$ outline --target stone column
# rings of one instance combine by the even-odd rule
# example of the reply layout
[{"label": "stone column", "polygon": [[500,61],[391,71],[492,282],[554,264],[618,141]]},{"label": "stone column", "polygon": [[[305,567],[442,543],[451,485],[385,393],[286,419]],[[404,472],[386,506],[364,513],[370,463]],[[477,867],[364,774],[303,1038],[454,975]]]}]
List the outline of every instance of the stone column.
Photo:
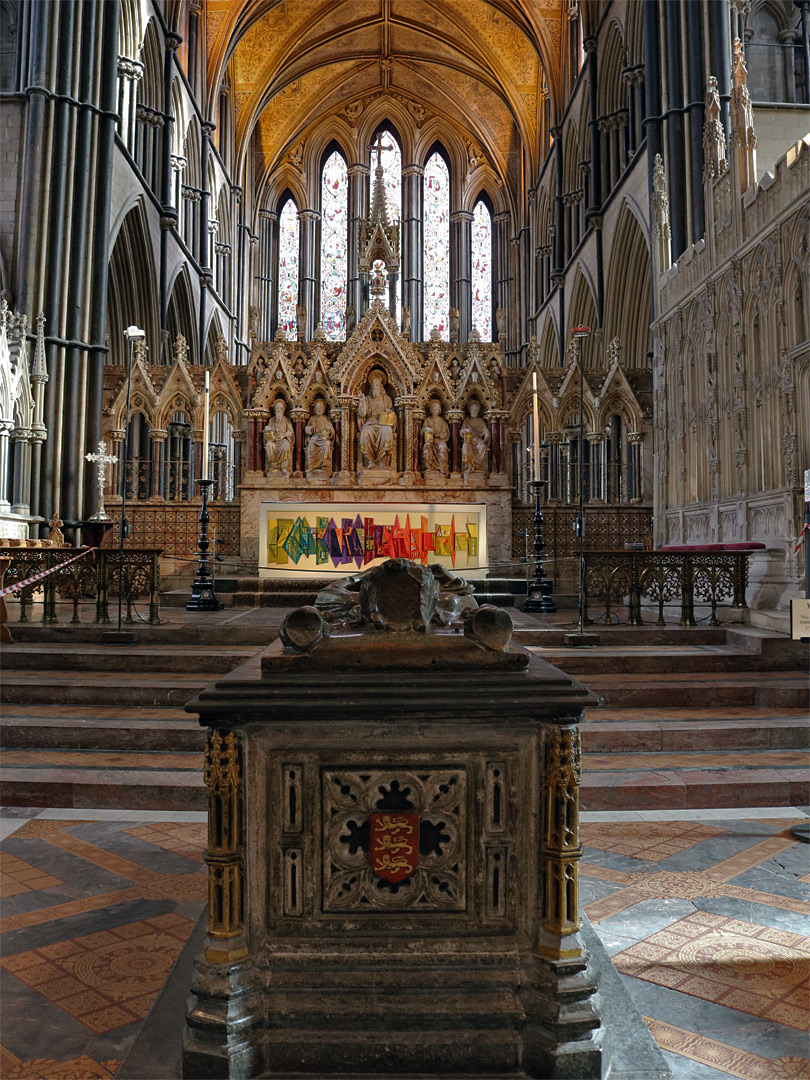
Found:
[{"label": "stone column", "polygon": [[590,466],[589,501],[604,501],[606,497],[603,471],[604,463],[604,446],[605,436],[603,432],[592,432],[586,434],[586,439],[589,444],[590,450],[589,456],[590,460]]},{"label": "stone column", "polygon": [[290,418],[294,426],[295,434],[293,473],[293,478],[302,478],[304,466],[304,426],[308,417],[306,408],[295,407],[290,410]]},{"label": "stone column", "polygon": [[349,223],[347,253],[348,281],[347,296],[347,307],[355,307],[355,326],[365,312],[367,304],[363,291],[359,268],[359,233],[361,221],[367,217],[369,200],[369,183],[370,169],[368,165],[356,163],[348,167],[348,193]]},{"label": "stone column", "polygon": [[304,208],[298,215],[300,224],[299,237],[299,305],[306,307],[306,327],[304,337],[305,342],[311,340],[317,321],[317,310],[319,306],[319,297],[317,293],[318,272],[317,267],[318,243],[318,224],[320,220],[320,212]]},{"label": "stone column", "polygon": [[340,463],[339,480],[345,482],[353,480],[356,472],[354,431],[357,402],[352,395],[339,395],[338,402],[340,413]]},{"label": "stone column", "polygon": [[448,409],[446,418],[451,430],[450,463],[450,471],[453,478],[460,478],[460,457],[459,434],[460,425],[463,421],[464,417],[463,409]]},{"label": "stone column", "polygon": [[642,474],[641,447],[644,437],[643,432],[630,432],[627,436],[627,441],[630,447],[629,502],[640,502],[642,498]]},{"label": "stone column", "polygon": [[246,436],[244,432],[236,430],[232,434],[232,438],[234,445],[234,474],[233,497],[235,500],[238,496],[238,486],[242,480],[244,468],[244,445],[246,441]]},{"label": "stone column", "polygon": [[[493,289],[495,293],[495,309],[509,310],[511,286],[510,265],[510,233],[511,215],[507,212],[493,215]],[[506,350],[508,342],[504,341],[501,346]]]},{"label": "stone column", "polygon": [[166,499],[166,441],[168,437],[168,431],[160,429],[151,429],[151,439],[153,447],[153,486],[150,494],[161,499]]},{"label": "stone column", "polygon": [[9,458],[8,451],[11,434],[14,426],[11,419],[0,418],[0,510],[10,510],[10,492],[8,481],[8,464]]},{"label": "stone column", "polygon": [[402,168],[402,197],[403,207],[401,269],[403,285],[402,294],[403,307],[410,307],[411,316],[410,341],[419,341],[423,339],[423,224],[424,202],[424,167],[412,164]]},{"label": "stone column", "polygon": [[259,340],[270,341],[274,337],[277,326],[277,299],[275,286],[277,258],[278,214],[267,210],[260,210],[258,215],[260,223],[260,230],[258,254],[258,264],[255,275],[257,284],[256,299],[261,312],[259,331]]},{"label": "stone column", "polygon": [[30,511],[31,465],[31,447],[32,433],[30,429],[24,428],[14,428],[11,433],[14,444],[14,463],[13,480],[11,496],[12,500],[11,512],[15,514],[28,515]]},{"label": "stone column", "polygon": [[472,323],[472,296],[471,287],[472,267],[471,230],[473,215],[467,211],[456,211],[450,215],[450,254],[450,287],[451,305],[459,310],[459,342],[467,342]]},{"label": "stone column", "polygon": [[549,445],[549,482],[546,496],[546,500],[560,498],[560,481],[561,477],[560,466],[560,444],[564,441],[565,435],[559,431],[551,431],[545,433],[545,440]]}]

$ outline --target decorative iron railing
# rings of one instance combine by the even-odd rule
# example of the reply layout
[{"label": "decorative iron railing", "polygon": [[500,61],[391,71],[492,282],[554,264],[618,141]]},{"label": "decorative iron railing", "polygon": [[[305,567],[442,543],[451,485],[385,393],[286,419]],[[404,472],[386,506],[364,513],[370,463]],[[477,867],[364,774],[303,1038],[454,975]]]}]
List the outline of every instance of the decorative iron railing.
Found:
[{"label": "decorative iron railing", "polygon": [[[57,602],[62,601],[72,604],[71,624],[80,622],[79,605],[84,602],[95,600],[95,623],[110,623],[110,599],[118,597],[120,557],[118,549],[101,549],[88,553],[83,557],[12,594],[8,599],[19,603],[18,622],[29,622],[29,611],[34,603],[42,602],[42,623],[58,623]],[[148,623],[160,623],[160,584],[159,549],[144,550],[127,550],[123,553],[122,594],[126,609],[125,622],[133,622],[133,605],[141,597],[148,598]],[[10,560],[4,579],[4,586],[11,586],[66,562],[83,551],[79,548],[56,548],[0,547],[0,557]]]},{"label": "decorative iron railing", "polygon": [[598,602],[608,623],[615,607],[628,606],[628,625],[642,625],[642,604],[645,599],[658,610],[657,625],[665,626],[664,611],[665,606],[680,604],[680,626],[695,626],[695,604],[708,604],[710,608],[709,625],[718,625],[717,610],[723,601],[729,601],[732,608],[745,609],[749,551],[699,553],[644,551],[593,551],[584,553],[585,569],[584,615],[588,617],[589,608]]},{"label": "decorative iron railing", "polygon": [[[584,551],[603,551],[622,548],[625,543],[651,543],[652,525],[652,509],[646,506],[625,505],[611,506],[585,507],[585,524]],[[577,516],[576,505],[543,506],[545,559],[576,557],[579,553],[579,542],[574,532],[574,522]],[[521,558],[532,552],[534,540],[534,509],[529,507],[513,507],[512,554],[514,558]]]}]

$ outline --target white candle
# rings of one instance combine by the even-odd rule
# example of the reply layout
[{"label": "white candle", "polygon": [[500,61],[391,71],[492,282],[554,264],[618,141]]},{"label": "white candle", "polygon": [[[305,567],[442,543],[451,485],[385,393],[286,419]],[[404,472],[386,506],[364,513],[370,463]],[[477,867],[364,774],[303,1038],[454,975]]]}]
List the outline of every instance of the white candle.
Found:
[{"label": "white candle", "polygon": [[201,475],[203,479],[209,479],[209,415],[210,393],[209,371],[206,370],[204,376],[204,416],[203,439],[203,453],[202,470]]},{"label": "white candle", "polygon": [[540,450],[539,427],[539,415],[538,400],[537,377],[536,372],[532,372],[533,399],[533,440],[534,472],[534,482],[540,482]]}]

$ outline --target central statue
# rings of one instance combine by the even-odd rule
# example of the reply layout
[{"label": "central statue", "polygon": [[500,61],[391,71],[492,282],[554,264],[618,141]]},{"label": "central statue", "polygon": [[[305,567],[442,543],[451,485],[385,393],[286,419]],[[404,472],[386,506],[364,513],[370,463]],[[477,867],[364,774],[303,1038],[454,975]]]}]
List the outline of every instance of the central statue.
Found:
[{"label": "central statue", "polygon": [[362,464],[365,469],[393,469],[395,465],[395,441],[396,419],[392,401],[385,391],[385,374],[379,370],[373,370],[369,376],[369,393],[360,395],[357,417],[363,422],[360,433],[359,450]]}]

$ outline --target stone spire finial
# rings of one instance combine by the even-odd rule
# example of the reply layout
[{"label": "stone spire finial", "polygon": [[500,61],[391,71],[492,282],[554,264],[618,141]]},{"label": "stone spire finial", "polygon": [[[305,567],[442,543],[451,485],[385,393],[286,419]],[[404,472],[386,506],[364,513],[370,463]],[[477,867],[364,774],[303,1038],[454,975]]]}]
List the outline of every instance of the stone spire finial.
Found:
[{"label": "stone spire finial", "polygon": [[747,86],[747,72],[742,43],[739,38],[734,38],[732,65],[732,88],[730,106],[731,139],[733,150],[733,161],[738,179],[738,190],[741,195],[756,181],[756,149],[757,143],[751,99]]},{"label": "stone spire finial", "polygon": [[705,98],[704,151],[704,181],[716,178],[722,175],[728,167],[726,155],[726,140],[722,122],[720,118],[721,108],[716,78],[711,74],[707,81]]},{"label": "stone spire finial", "polygon": [[653,242],[657,273],[661,274],[671,267],[671,230],[669,222],[669,202],[662,156],[656,153],[653,166],[653,188],[652,205],[653,227]]}]

